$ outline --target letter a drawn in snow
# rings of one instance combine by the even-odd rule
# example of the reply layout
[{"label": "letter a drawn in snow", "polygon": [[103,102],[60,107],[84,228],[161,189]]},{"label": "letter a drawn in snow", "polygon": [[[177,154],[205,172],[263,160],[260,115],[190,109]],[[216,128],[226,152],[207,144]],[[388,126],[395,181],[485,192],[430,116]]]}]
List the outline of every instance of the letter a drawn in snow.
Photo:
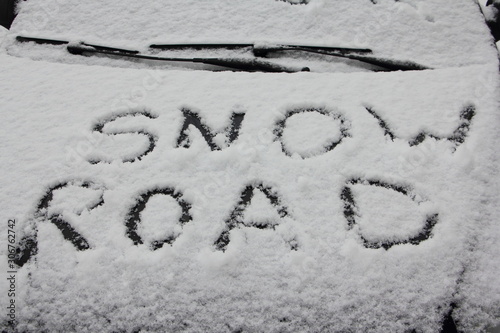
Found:
[{"label": "letter a drawn in snow", "polygon": [[[236,228],[255,228],[263,230],[266,229],[274,230],[283,218],[289,215],[286,207],[282,205],[278,194],[273,189],[262,184],[256,185],[247,185],[241,194],[240,199],[228,218],[225,222],[226,226],[217,239],[214,244],[217,250],[225,252],[230,241],[230,231]],[[295,240],[291,240],[286,242],[288,242],[292,250],[297,250],[297,245]]]}]

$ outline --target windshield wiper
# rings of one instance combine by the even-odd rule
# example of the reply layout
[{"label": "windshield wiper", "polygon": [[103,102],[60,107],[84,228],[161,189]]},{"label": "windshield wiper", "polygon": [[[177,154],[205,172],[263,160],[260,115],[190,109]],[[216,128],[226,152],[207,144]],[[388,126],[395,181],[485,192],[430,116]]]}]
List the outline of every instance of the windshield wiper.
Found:
[{"label": "windshield wiper", "polygon": [[357,48],[335,47],[320,46],[300,45],[267,45],[249,44],[211,43],[207,44],[199,43],[191,44],[152,44],[149,48],[165,50],[171,50],[194,49],[198,50],[205,49],[235,49],[250,48],[255,56],[260,57],[266,57],[270,53],[274,52],[293,51],[300,51],[318,54],[351,59],[377,66],[387,71],[395,71],[424,70],[432,68],[410,61],[405,61],[376,57],[366,54],[371,54],[373,50],[366,48]]},{"label": "windshield wiper", "polygon": [[138,59],[162,61],[179,62],[199,63],[229,68],[234,70],[250,72],[271,72],[280,73],[278,72],[292,73],[304,71],[309,71],[308,67],[298,68],[284,66],[254,58],[187,58],[165,57],[160,57],[140,54],[138,50],[130,50],[105,46],[86,43],[82,42],[77,44],[73,44],[68,41],[20,36],[15,37],[20,42],[34,42],[40,44],[63,45],[67,45],[67,51],[72,54],[77,55],[86,55],[101,54],[111,56],[115,56]]},{"label": "windshield wiper", "polygon": [[71,54],[80,55],[85,55],[100,54],[140,59],[161,61],[180,62],[199,63],[224,67],[240,71],[253,72],[271,72],[280,73],[278,72],[293,73],[303,71],[309,71],[308,67],[298,68],[288,67],[254,58],[187,58],[165,57],[161,57],[138,54],[133,54],[114,51],[99,50],[82,44],[68,44],[67,49]]},{"label": "windshield wiper", "polygon": [[[268,46],[254,47],[253,51],[256,56],[267,56],[270,52],[293,51],[301,51],[318,54],[344,58],[346,58],[359,61],[380,67],[388,71],[395,71],[402,70],[400,71],[421,70],[432,69],[432,68],[410,61],[404,61],[377,57],[361,54],[354,54],[355,51],[344,52],[338,51],[333,48],[329,50],[323,47],[319,47],[315,48],[310,46],[306,47],[296,46],[279,45],[277,46]],[[353,51],[357,49],[349,49]]]}]

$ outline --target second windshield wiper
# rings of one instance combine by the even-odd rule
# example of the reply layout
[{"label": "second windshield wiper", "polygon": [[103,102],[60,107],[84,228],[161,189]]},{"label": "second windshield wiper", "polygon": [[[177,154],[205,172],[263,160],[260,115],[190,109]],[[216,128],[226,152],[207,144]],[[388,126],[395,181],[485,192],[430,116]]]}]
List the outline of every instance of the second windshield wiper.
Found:
[{"label": "second windshield wiper", "polygon": [[314,49],[313,47],[287,46],[265,46],[253,48],[254,54],[258,56],[267,56],[267,54],[272,52],[293,51],[301,51],[318,54],[355,60],[374,65],[388,71],[399,71],[422,70],[431,69],[431,68],[414,62],[397,60],[385,58],[376,57],[369,55],[361,54],[357,54],[352,51],[350,52],[330,50],[320,47]]},{"label": "second windshield wiper", "polygon": [[215,43],[211,44],[203,43],[198,44],[152,44],[149,48],[164,50],[176,50],[193,49],[197,50],[208,49],[239,49],[250,48],[253,53],[256,57],[265,57],[272,53],[288,51],[299,51],[349,59],[359,61],[379,67],[383,70],[388,71],[395,71],[424,70],[432,68],[410,61],[404,61],[386,58],[371,56],[372,50],[367,48],[356,48],[336,47],[301,45],[273,45],[243,44]]}]

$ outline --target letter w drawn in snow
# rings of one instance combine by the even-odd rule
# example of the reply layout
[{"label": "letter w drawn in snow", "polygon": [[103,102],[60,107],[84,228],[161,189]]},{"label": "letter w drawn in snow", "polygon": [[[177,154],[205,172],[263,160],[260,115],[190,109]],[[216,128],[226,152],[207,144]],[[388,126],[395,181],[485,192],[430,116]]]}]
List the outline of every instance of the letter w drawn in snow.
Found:
[{"label": "letter w drawn in snow", "polygon": [[[464,142],[468,135],[472,121],[476,113],[476,109],[474,105],[465,105],[459,115],[459,124],[452,134],[447,137],[440,137],[440,136],[422,131],[414,137],[408,140],[408,144],[411,146],[416,146],[420,144],[429,137],[437,141],[442,140],[447,140],[453,144],[453,152]],[[399,139],[394,133],[385,120],[371,107],[365,105],[365,109],[377,120],[379,125],[384,131],[384,135],[392,141]]]},{"label": "letter w drawn in snow", "polygon": [[189,148],[191,143],[189,140],[187,131],[190,125],[195,126],[201,134],[212,151],[221,150],[225,147],[223,147],[215,141],[215,136],[220,133],[225,133],[226,135],[228,145],[235,141],[238,138],[240,129],[245,115],[243,112],[233,112],[231,118],[231,124],[222,131],[220,132],[214,132],[205,124],[202,121],[198,114],[187,108],[182,108],[181,110],[184,116],[184,122],[177,141],[177,147]]}]

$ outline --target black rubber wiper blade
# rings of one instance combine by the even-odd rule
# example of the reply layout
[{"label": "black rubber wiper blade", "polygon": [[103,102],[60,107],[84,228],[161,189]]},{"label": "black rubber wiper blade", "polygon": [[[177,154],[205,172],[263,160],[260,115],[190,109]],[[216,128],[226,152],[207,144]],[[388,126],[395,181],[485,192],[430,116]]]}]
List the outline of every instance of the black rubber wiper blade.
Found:
[{"label": "black rubber wiper blade", "polygon": [[149,47],[154,49],[169,50],[192,49],[200,50],[203,49],[235,49],[251,47],[253,52],[258,52],[263,55],[264,52],[297,49],[305,49],[331,52],[352,53],[350,52],[359,53],[371,53],[372,51],[366,48],[356,48],[336,47],[320,46],[298,45],[282,45],[260,46],[256,44],[220,43],[189,43],[185,44],[153,44]]},{"label": "black rubber wiper blade", "polygon": [[[410,61],[405,61],[386,58],[382,58],[367,56],[347,55],[343,55],[343,57],[351,59],[374,65],[382,68],[388,71],[410,71],[429,70],[434,68],[426,66]],[[340,57],[342,55],[337,55]]]},{"label": "black rubber wiper blade", "polygon": [[253,72],[279,72],[292,73],[304,71],[309,71],[308,67],[298,68],[288,67],[254,58],[187,58],[161,57],[139,54],[123,53],[97,49],[85,44],[68,44],[67,49],[71,54],[80,55],[87,55],[100,54],[138,59],[162,61],[200,63],[224,67],[240,71]]},{"label": "black rubber wiper blade", "polygon": [[264,47],[260,48],[254,49],[254,54],[257,56],[267,56],[269,52],[291,51],[302,51],[319,54],[351,59],[377,66],[387,71],[402,71],[423,70],[432,69],[432,68],[410,61],[404,61],[377,57],[350,53],[331,51],[327,51],[319,49],[315,49],[298,47],[292,47],[288,48],[282,47]]},{"label": "black rubber wiper blade", "polygon": [[38,44],[39,44],[62,45],[67,44],[70,42],[63,40],[58,40],[41,38],[29,37],[22,36],[18,36],[17,35],[16,40],[20,42],[34,42]]},{"label": "black rubber wiper blade", "polygon": [[209,49],[237,49],[244,48],[253,47],[253,44],[231,43],[188,43],[186,44],[151,44],[149,47],[154,49],[169,50],[196,49],[194,50]]},{"label": "black rubber wiper blade", "polygon": [[[21,36],[16,36],[16,40],[20,42],[34,42],[38,44],[61,45],[69,44],[70,42],[65,40],[61,40],[41,38]],[[136,50],[130,50],[121,48],[117,48],[106,46],[84,43],[80,43],[83,45],[95,48],[97,50],[126,53],[129,54],[139,54],[140,52]]]}]

